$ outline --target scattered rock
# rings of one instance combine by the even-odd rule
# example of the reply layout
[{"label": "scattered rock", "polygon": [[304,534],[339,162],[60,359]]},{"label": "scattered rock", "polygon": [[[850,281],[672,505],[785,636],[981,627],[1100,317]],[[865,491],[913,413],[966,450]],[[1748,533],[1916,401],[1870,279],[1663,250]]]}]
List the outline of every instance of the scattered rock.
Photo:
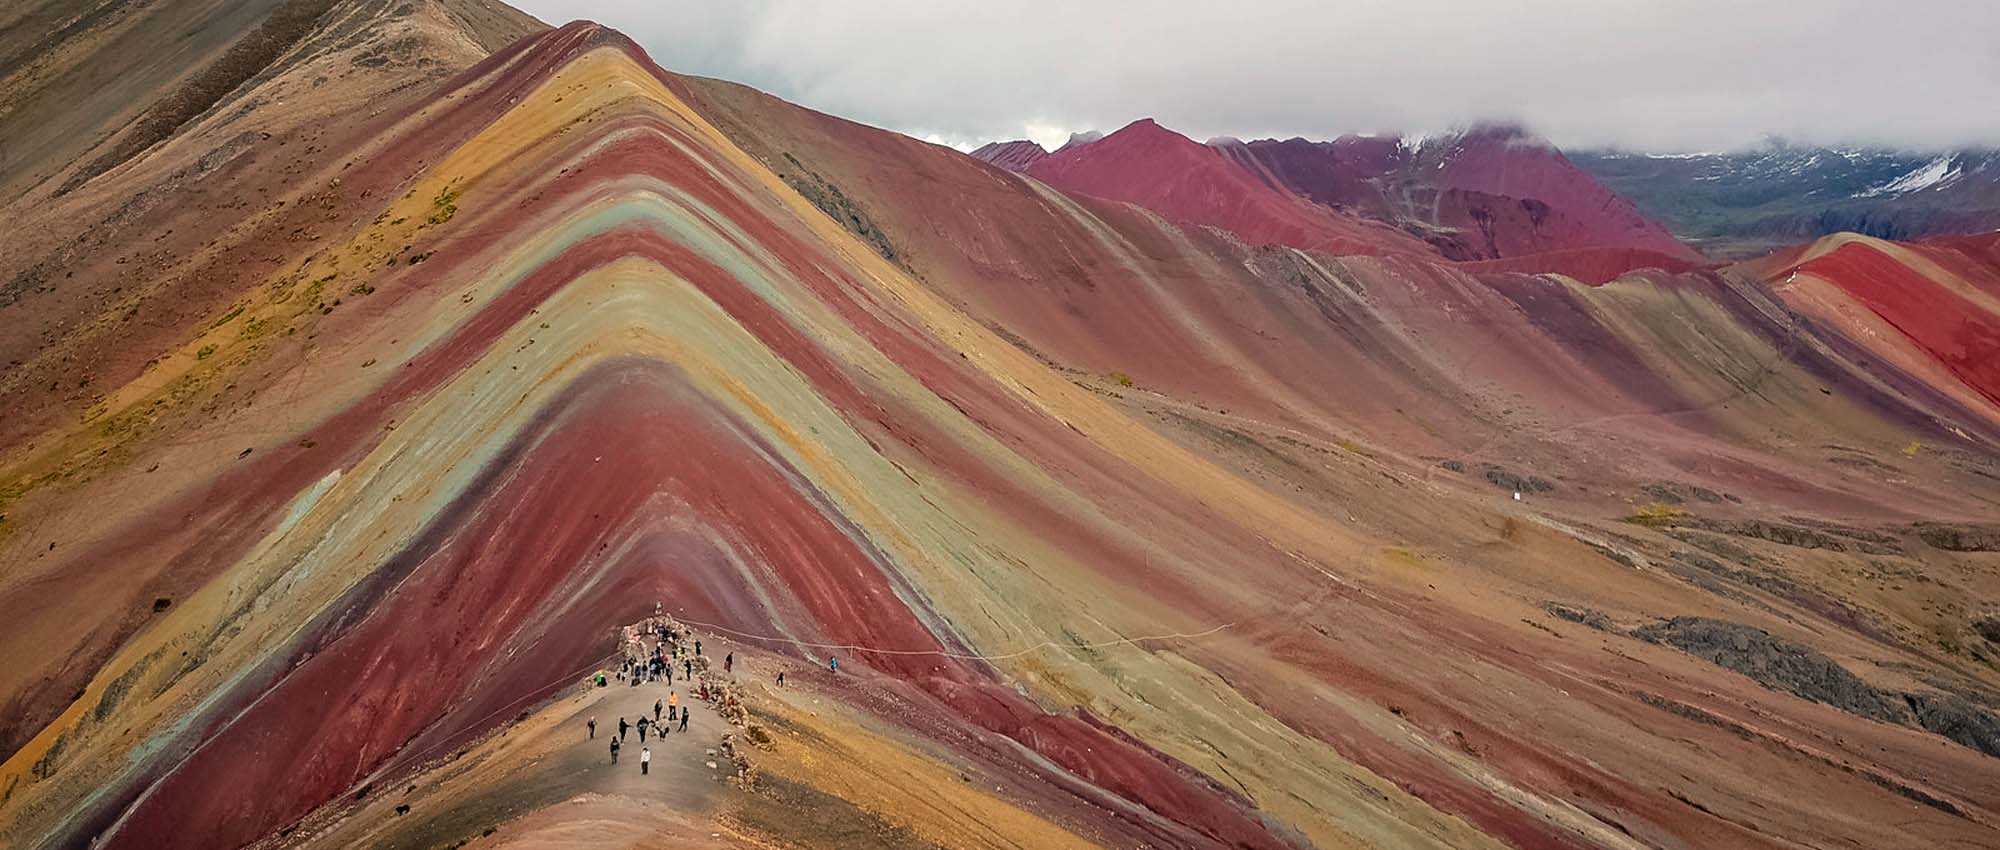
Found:
[{"label": "scattered rock", "polygon": [[1601,612],[1586,608],[1566,606],[1552,601],[1544,601],[1540,607],[1555,617],[1600,631],[1617,632],[1616,622]]},{"label": "scattered rock", "polygon": [[1517,475],[1496,464],[1483,464],[1482,469],[1485,480],[1503,489],[1523,493],[1533,493],[1548,492],[1555,489],[1555,485],[1547,480],[1534,475],[1524,476]]}]

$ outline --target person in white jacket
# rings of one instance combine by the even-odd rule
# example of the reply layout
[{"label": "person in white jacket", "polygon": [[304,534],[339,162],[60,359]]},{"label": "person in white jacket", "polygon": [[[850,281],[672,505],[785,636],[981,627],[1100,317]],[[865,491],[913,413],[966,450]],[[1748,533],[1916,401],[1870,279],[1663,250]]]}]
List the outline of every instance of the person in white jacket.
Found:
[{"label": "person in white jacket", "polygon": [[650,752],[650,748],[642,748],[640,759],[640,763],[642,775],[649,774]]}]

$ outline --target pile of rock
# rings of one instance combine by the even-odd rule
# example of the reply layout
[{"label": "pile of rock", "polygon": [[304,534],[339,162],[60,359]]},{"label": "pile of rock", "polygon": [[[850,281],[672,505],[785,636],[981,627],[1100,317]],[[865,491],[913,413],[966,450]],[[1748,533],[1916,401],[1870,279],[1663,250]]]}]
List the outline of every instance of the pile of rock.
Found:
[{"label": "pile of rock", "polygon": [[717,748],[707,751],[712,758],[707,764],[711,769],[726,766],[730,773],[722,779],[740,787],[748,787],[753,782],[750,762],[734,743],[734,734],[724,734]]}]

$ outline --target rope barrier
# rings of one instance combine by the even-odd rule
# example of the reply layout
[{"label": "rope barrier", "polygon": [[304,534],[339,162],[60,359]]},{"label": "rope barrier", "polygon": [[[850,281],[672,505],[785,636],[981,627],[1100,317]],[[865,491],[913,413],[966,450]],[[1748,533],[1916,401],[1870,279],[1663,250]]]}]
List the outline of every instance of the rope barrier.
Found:
[{"label": "rope barrier", "polygon": [[998,654],[958,653],[940,649],[881,649],[851,644],[838,644],[803,641],[787,637],[743,632],[719,624],[675,618],[683,623],[744,639],[786,644],[803,648],[838,650],[868,654],[898,656],[932,656],[962,660],[990,661],[1017,658],[1051,648],[1073,647],[1083,649],[1099,649],[1125,645],[1135,645],[1145,641],[1186,640],[1204,638],[1234,627],[1236,622],[1227,622],[1199,632],[1151,635],[1080,644],[1065,644],[1054,641],[1044,641],[1031,647],[1011,652]]}]

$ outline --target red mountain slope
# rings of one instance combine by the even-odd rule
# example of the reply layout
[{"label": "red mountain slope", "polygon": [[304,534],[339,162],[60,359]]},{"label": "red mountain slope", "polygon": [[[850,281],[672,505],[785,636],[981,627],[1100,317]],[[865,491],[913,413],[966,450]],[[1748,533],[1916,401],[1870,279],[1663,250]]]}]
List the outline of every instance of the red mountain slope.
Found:
[{"label": "red mountain slope", "polygon": [[1219,143],[1212,146],[1267,185],[1337,209],[1348,209],[1420,232],[1450,258],[1470,260],[1525,258],[1509,268],[1532,268],[1531,254],[1563,259],[1545,271],[1589,270],[1586,282],[1601,282],[1631,269],[1656,265],[1678,269],[1698,264],[1700,256],[1572,164],[1553,146],[1514,127],[1484,126],[1457,135],[1418,144],[1387,137],[1346,136],[1328,143],[1298,139]]},{"label": "red mountain slope", "polygon": [[1479,223],[1482,208],[1497,216],[1513,200],[1526,216],[1526,226],[1494,230],[1491,243],[1497,256],[1584,247],[1640,248],[1692,261],[1700,256],[1672,237],[1664,228],[1646,218],[1628,201],[1616,195],[1575,166],[1552,144],[1514,128],[1487,126],[1460,135],[1436,157],[1436,182],[1445,197],[1465,206],[1461,211],[1441,202],[1439,216],[1446,223]]},{"label": "red mountain slope", "polygon": [[1892,328],[1917,349],[1987,401],[2000,403],[2000,234],[1943,239],[1919,243],[1895,243],[1847,234],[1827,237],[1782,262],[1773,278],[1795,291],[1817,280],[1829,283]]}]

